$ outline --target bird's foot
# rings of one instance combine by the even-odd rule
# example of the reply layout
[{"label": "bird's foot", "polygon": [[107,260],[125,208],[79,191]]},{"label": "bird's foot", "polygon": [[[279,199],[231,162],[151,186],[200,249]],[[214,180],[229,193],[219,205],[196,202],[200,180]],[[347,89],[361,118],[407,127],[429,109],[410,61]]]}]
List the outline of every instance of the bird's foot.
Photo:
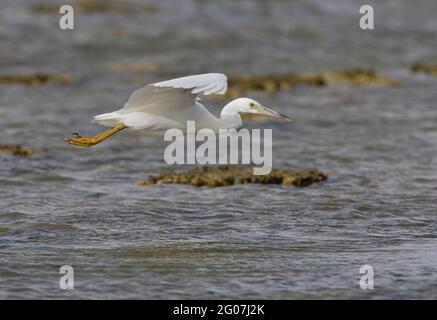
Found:
[{"label": "bird's foot", "polygon": [[94,137],[83,137],[78,133],[74,132],[76,133],[72,133],[77,137],[73,138],[66,138],[64,139],[67,143],[79,146],[86,147],[90,147],[100,142],[99,140]]},{"label": "bird's foot", "polygon": [[67,143],[79,146],[86,147],[90,147],[103,141],[114,134],[123,129],[127,128],[127,126],[121,123],[115,126],[100,133],[92,137],[83,137],[78,133],[74,132],[75,138],[66,138],[64,139]]}]

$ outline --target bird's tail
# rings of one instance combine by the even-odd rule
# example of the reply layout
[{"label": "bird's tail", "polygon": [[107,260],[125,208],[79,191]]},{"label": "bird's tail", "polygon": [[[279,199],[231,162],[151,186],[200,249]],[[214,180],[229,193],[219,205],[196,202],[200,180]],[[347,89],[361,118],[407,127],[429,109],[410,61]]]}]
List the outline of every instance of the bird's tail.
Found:
[{"label": "bird's tail", "polygon": [[120,122],[119,119],[119,115],[115,112],[110,112],[112,113],[108,113],[97,115],[93,118],[92,122],[101,124],[102,125],[111,127],[114,126]]}]

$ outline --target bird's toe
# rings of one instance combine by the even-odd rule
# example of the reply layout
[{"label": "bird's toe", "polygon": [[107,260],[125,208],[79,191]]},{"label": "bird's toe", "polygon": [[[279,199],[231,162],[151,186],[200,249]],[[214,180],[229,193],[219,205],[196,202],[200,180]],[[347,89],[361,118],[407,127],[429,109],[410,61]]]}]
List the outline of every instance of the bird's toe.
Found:
[{"label": "bird's toe", "polygon": [[64,140],[68,143],[73,145],[85,147],[89,147],[95,144],[81,137],[79,138],[64,138]]}]

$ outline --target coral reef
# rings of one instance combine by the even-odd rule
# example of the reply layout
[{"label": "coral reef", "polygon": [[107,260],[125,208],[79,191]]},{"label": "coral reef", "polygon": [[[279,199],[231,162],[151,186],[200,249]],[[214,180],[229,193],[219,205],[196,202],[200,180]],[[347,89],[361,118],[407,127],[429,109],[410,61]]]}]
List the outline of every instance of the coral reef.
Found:
[{"label": "coral reef", "polygon": [[288,90],[293,88],[298,85],[305,85],[319,87],[340,84],[347,84],[355,86],[366,85],[391,86],[399,84],[399,81],[381,75],[370,69],[353,69],[351,70],[324,72],[320,74],[288,74],[265,76],[231,76],[229,79],[229,86],[227,95],[232,97],[241,95],[247,91],[264,91],[272,93],[281,90]]},{"label": "coral reef", "polygon": [[[144,12],[155,12],[159,9],[156,5],[150,4],[140,4],[127,1],[119,1],[97,0],[77,0],[72,3],[73,8],[78,12],[87,13],[99,13],[112,12],[129,13],[141,11]],[[58,14],[59,12],[60,5],[44,3],[38,3],[31,6],[31,10],[38,13],[45,14]]]},{"label": "coral reef", "polygon": [[137,184],[141,185],[164,184],[188,184],[194,186],[202,186],[215,187],[228,186],[236,184],[256,183],[261,184],[275,184],[292,185],[298,187],[305,187],[317,182],[323,181],[327,179],[327,175],[320,171],[314,169],[310,169],[299,171],[284,169],[273,169],[271,173],[267,175],[261,175],[257,176],[253,174],[252,168],[240,166],[225,165],[214,167],[200,167],[184,172],[168,172],[155,176],[151,176],[144,180],[138,180]]},{"label": "coral reef", "polygon": [[69,83],[71,80],[69,76],[61,74],[54,74],[54,75],[42,73],[38,73],[34,74],[27,75],[21,74],[6,74],[0,75],[0,85],[21,84],[31,86],[37,86],[45,84],[57,84],[55,83],[62,84]]},{"label": "coral reef", "polygon": [[111,63],[109,63],[105,65],[105,69],[108,71],[113,72],[125,72],[138,73],[153,72],[158,71],[159,67],[157,64],[149,63],[140,64],[142,63],[131,64]]},{"label": "coral reef", "polygon": [[28,147],[24,147],[19,145],[0,145],[0,152],[5,152],[10,153],[16,155],[30,156],[33,152],[32,148]]},{"label": "coral reef", "polygon": [[411,72],[416,73],[424,73],[433,76],[437,76],[437,65],[428,65],[418,62],[417,62],[410,67]]}]

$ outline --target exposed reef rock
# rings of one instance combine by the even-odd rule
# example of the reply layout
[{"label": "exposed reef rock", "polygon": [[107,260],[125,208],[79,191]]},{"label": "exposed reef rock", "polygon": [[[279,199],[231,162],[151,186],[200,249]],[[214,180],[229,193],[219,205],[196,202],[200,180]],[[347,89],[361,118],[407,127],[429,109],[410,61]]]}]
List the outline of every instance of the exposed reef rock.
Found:
[{"label": "exposed reef rock", "polygon": [[347,84],[355,86],[366,85],[391,86],[400,84],[398,80],[392,79],[379,74],[370,69],[355,69],[351,70],[326,72],[319,74],[288,74],[265,76],[233,76],[229,78],[229,86],[227,96],[239,96],[248,91],[254,90],[255,91],[275,92],[279,90],[288,90],[293,88],[298,85],[305,85],[319,87],[340,84]]},{"label": "exposed reef rock", "polygon": [[69,83],[71,80],[69,76],[61,74],[54,74],[54,75],[42,73],[35,74],[26,75],[22,74],[6,74],[0,75],[0,85],[21,84],[31,86],[37,86],[45,84],[62,84]]},{"label": "exposed reef rock", "polygon": [[[96,13],[117,12],[122,13],[145,12],[155,12],[159,9],[156,5],[150,4],[142,4],[125,1],[94,0],[77,0],[72,3],[73,8],[78,12],[87,13]],[[31,6],[31,10],[38,13],[45,14],[58,14],[59,12],[60,5],[44,3],[39,3]]]},{"label": "exposed reef rock", "polygon": [[165,184],[186,184],[194,186],[202,186],[215,187],[228,186],[236,184],[256,183],[259,184],[275,184],[292,185],[298,187],[305,187],[317,182],[326,180],[328,176],[323,172],[313,169],[299,171],[295,171],[286,169],[273,169],[271,173],[267,175],[253,175],[253,168],[240,166],[224,165],[226,166],[208,167],[200,167],[184,172],[168,172],[155,176],[151,176],[144,180],[138,180],[137,184],[142,185]]},{"label": "exposed reef rock", "polygon": [[140,64],[142,63],[131,64],[111,63],[109,63],[105,65],[105,69],[108,71],[113,72],[126,72],[137,73],[154,72],[158,71],[159,67],[157,64],[149,63]]},{"label": "exposed reef rock", "polygon": [[434,76],[437,76],[437,65],[427,65],[419,62],[414,64],[410,67],[411,72],[416,73],[423,73]]},{"label": "exposed reef rock", "polygon": [[5,152],[10,153],[16,155],[30,156],[33,152],[32,148],[28,147],[24,147],[19,145],[0,145],[0,152]]}]

